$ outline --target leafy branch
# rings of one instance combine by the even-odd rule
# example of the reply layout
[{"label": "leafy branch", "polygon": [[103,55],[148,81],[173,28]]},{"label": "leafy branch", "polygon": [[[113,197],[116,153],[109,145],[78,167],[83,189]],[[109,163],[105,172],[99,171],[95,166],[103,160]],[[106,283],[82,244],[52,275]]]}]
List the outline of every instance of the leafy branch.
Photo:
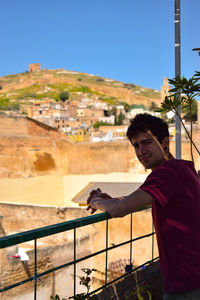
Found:
[{"label": "leafy branch", "polygon": [[[170,111],[174,112],[178,117],[190,141],[190,149],[192,161],[194,162],[193,153],[193,146],[200,156],[200,152],[197,147],[193,140],[193,134],[192,111],[192,107],[195,102],[195,98],[200,95],[200,84],[198,83],[200,79],[200,72],[196,71],[194,76],[192,76],[189,80],[184,77],[175,76],[177,77],[174,79],[169,79],[169,84],[173,85],[174,87],[173,88],[169,90],[170,95],[165,97],[164,101],[161,103],[161,107],[156,110],[158,112],[162,112],[166,113]],[[188,108],[189,108],[190,124],[190,133],[187,129],[179,112],[179,106],[181,109]]]}]

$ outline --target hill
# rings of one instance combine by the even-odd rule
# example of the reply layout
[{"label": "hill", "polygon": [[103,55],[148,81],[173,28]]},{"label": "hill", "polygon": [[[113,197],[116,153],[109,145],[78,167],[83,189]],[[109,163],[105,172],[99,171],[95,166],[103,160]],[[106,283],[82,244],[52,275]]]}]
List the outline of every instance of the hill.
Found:
[{"label": "hill", "polygon": [[20,106],[24,105],[26,106],[31,104],[35,101],[40,100],[52,99],[54,101],[59,101],[59,94],[63,91],[67,91],[69,94],[69,101],[71,100],[78,99],[84,96],[90,96],[113,105],[123,102],[130,104],[142,104],[149,108],[152,102],[158,105],[160,104],[160,92],[149,88],[145,88],[131,83],[126,83],[90,74],[64,70],[65,69],[59,69],[57,70],[42,70],[34,72],[28,72],[0,77],[0,110],[18,110]]}]

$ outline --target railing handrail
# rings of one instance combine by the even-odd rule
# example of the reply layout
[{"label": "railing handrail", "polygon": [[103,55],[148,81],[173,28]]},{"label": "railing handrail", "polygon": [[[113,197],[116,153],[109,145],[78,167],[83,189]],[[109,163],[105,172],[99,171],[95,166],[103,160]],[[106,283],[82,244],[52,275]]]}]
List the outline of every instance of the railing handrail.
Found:
[{"label": "railing handrail", "polygon": [[43,227],[14,234],[3,237],[0,238],[0,249],[26,242],[36,239],[44,237],[55,234],[84,226],[99,222],[113,218],[106,212],[102,213],[84,217],[72,220]]},{"label": "railing handrail", "polygon": [[[1,249],[19,244],[40,238],[59,233],[73,229],[96,223],[107,220],[113,218],[106,212],[102,213],[101,213],[84,217],[72,220],[43,227],[14,234],[3,237],[0,238],[0,249]],[[146,210],[148,208],[144,208],[139,210],[138,211]]]}]

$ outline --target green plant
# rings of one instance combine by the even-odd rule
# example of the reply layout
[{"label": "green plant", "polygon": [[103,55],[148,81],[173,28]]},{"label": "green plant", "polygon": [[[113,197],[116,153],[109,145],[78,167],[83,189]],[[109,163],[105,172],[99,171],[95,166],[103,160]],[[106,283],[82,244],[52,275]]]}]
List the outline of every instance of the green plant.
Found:
[{"label": "green plant", "polygon": [[89,87],[85,86],[75,86],[69,90],[71,91],[69,92],[76,92],[89,93],[93,93]]},{"label": "green plant", "polygon": [[[90,299],[91,297],[89,295],[90,288],[91,278],[90,276],[92,272],[97,271],[96,269],[83,268],[81,269],[85,274],[86,275],[78,277],[80,278],[80,285],[84,285],[85,286],[87,290],[86,293],[83,293],[77,294],[74,296],[68,298],[68,299],[81,300]],[[50,296],[50,300],[61,300],[61,298],[57,294],[54,296]],[[62,300],[67,300],[64,298],[62,298]]]},{"label": "green plant", "polygon": [[[171,111],[175,113],[179,119],[190,141],[190,149],[192,161],[194,162],[193,153],[193,145],[199,156],[200,153],[196,145],[193,140],[193,134],[192,111],[195,101],[195,97],[200,96],[200,85],[198,82],[200,78],[200,72],[196,71],[194,76],[189,79],[182,77],[176,76],[176,79],[169,79],[169,83],[175,87],[169,90],[170,95],[165,97],[164,101],[161,103],[161,107],[156,110],[158,112],[165,113]],[[190,133],[187,129],[183,121],[179,108],[182,110],[187,108],[190,121]]]},{"label": "green plant", "polygon": [[2,98],[4,99],[0,99],[0,110],[9,111],[18,111],[20,110],[20,106],[17,102],[13,102],[11,103],[9,98]]},{"label": "green plant", "polygon": [[108,97],[104,96],[100,98],[100,100],[107,103],[111,105],[117,105],[117,99],[114,97]]},{"label": "green plant", "polygon": [[64,102],[69,99],[69,93],[66,91],[64,91],[60,93],[59,96],[60,100],[63,102]]},{"label": "green plant", "polygon": [[89,295],[90,285],[91,281],[91,277],[90,276],[93,271],[98,271],[95,269],[83,268],[81,269],[85,274],[85,275],[80,277],[80,285],[84,285],[85,286],[87,290],[86,293],[77,294],[77,295],[70,297],[68,298],[70,299],[81,300],[88,299],[92,298]]},{"label": "green plant", "polygon": [[127,113],[129,111],[130,107],[130,105],[129,104],[125,102],[121,102],[120,105],[121,103],[124,107],[124,109]]},{"label": "green plant", "polygon": [[93,128],[99,128],[101,126],[110,126],[110,124],[105,122],[99,121],[98,121],[93,124]]},{"label": "green plant", "polygon": [[125,117],[123,113],[121,111],[117,117],[116,115],[115,125],[122,125],[125,118]]}]

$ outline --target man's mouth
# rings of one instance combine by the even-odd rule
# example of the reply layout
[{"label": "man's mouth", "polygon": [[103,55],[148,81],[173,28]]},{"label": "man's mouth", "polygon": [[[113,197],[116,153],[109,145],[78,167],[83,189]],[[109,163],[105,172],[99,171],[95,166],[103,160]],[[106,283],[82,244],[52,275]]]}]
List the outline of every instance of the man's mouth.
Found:
[{"label": "man's mouth", "polygon": [[146,157],[142,157],[141,160],[143,162],[148,162],[151,156],[144,156]]}]

